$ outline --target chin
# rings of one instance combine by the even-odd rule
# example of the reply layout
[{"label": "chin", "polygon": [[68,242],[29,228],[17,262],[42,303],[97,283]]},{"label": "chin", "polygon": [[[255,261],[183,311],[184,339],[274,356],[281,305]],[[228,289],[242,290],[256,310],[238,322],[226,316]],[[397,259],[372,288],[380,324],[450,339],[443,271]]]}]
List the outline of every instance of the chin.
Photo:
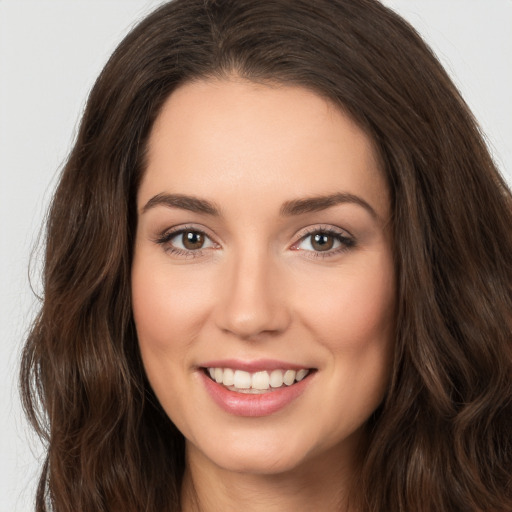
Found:
[{"label": "chin", "polygon": [[291,471],[302,464],[307,458],[309,450],[305,446],[305,442],[291,436],[275,435],[279,433],[274,430],[274,435],[270,434],[263,429],[255,429],[253,436],[248,432],[241,432],[234,430],[226,435],[213,435],[204,443],[197,439],[195,443],[187,441],[187,450],[190,455],[199,456],[204,459],[204,463],[212,463],[216,466],[231,472],[259,475],[268,475],[284,473]]}]

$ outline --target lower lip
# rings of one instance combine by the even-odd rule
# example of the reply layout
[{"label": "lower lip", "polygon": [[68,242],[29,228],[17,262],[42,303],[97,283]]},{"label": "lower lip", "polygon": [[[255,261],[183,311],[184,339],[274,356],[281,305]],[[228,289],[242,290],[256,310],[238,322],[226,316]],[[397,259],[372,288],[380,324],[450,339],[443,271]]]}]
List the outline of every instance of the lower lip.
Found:
[{"label": "lower lip", "polygon": [[311,381],[312,374],[308,375],[305,379],[290,386],[280,388],[276,390],[258,394],[239,393],[228,389],[209,378],[202,370],[199,371],[207,391],[218,406],[225,411],[233,415],[249,417],[258,417],[271,415],[283,409],[302,394]]}]

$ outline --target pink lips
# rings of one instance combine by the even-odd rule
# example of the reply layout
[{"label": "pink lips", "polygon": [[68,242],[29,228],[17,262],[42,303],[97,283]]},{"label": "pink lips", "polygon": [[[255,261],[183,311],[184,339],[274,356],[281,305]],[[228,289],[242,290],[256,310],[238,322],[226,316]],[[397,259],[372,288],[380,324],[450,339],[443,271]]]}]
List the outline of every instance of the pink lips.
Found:
[{"label": "pink lips", "polygon": [[[235,392],[209,378],[202,369],[198,371],[200,377],[207,391],[215,403],[226,412],[234,415],[248,417],[258,417],[270,415],[279,411],[287,406],[302,394],[310,383],[313,375],[309,375],[305,379],[290,386],[287,386],[261,394],[251,394]],[[250,372],[279,369],[300,369],[305,367],[277,361],[261,360],[248,363],[230,360],[210,361],[201,366],[205,368],[214,367],[239,369]]]},{"label": "pink lips", "polygon": [[229,368],[242,370],[253,373],[253,372],[269,370],[270,371],[278,369],[285,369],[299,370],[307,367],[282,361],[267,359],[260,359],[249,362],[232,359],[209,361],[201,364],[201,367],[206,368]]}]

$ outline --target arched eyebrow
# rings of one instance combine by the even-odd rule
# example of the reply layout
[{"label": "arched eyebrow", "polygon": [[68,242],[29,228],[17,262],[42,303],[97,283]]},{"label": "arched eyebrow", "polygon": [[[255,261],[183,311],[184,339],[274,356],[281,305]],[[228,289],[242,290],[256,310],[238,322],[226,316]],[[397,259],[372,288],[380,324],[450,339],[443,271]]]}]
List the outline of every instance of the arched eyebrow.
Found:
[{"label": "arched eyebrow", "polygon": [[290,216],[299,215],[307,213],[321,211],[336,205],[350,203],[358,205],[366,209],[375,220],[379,217],[372,206],[360,197],[349,193],[335,193],[330,195],[319,196],[297,199],[285,202],[280,209],[280,214],[283,216]]},{"label": "arched eyebrow", "polygon": [[207,200],[201,199],[194,196],[179,194],[160,193],[150,199],[142,208],[141,213],[145,213],[149,210],[157,206],[165,206],[171,208],[177,208],[213,216],[220,216],[220,209],[213,203]]},{"label": "arched eyebrow", "polygon": [[[340,204],[352,203],[360,206],[367,210],[373,218],[378,219],[376,211],[372,208],[370,204],[360,197],[349,193],[336,193],[334,194],[296,199],[284,202],[280,210],[280,216],[295,216],[313,212],[321,211]],[[220,208],[213,202],[193,196],[180,194],[160,193],[151,198],[143,207],[141,211],[142,214],[157,206],[163,206],[171,208],[176,208],[217,217],[221,216]]]}]

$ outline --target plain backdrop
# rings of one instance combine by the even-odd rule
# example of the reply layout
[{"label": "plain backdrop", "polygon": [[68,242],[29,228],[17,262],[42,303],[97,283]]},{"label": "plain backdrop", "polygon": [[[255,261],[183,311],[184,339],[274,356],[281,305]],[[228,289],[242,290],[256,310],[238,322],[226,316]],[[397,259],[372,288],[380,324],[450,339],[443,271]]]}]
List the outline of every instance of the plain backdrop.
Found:
[{"label": "plain backdrop", "polygon": [[[20,349],[31,320],[37,310],[37,302],[29,284],[29,264],[32,259],[31,277],[35,293],[40,292],[39,273],[40,251],[35,250],[39,230],[59,171],[70,148],[88,92],[109,55],[134,23],[162,1],[156,0],[0,0],[0,352],[0,512],[23,512],[33,510],[33,497],[42,451],[22,415],[17,389],[17,375]],[[384,0],[385,4],[395,9],[411,22],[430,44],[451,75],[478,119],[495,158],[504,175],[512,184],[512,0]]]}]

